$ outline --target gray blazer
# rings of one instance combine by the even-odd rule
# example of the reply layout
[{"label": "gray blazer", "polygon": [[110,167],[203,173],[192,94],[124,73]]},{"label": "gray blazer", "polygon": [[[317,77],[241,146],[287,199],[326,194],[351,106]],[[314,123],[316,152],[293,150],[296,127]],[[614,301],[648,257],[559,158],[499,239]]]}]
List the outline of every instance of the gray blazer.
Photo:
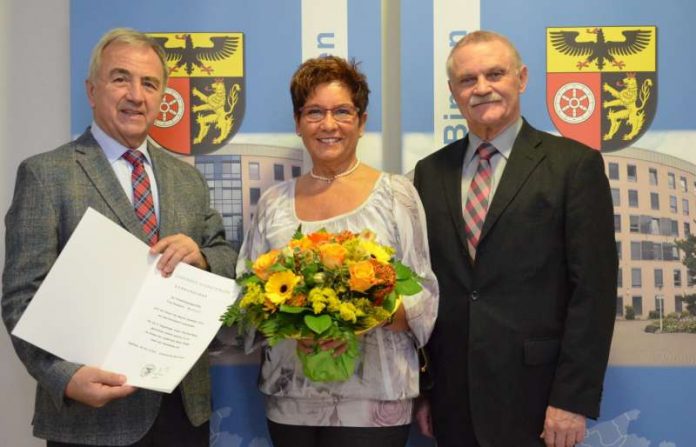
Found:
[{"label": "gray blazer", "polygon": [[[79,138],[52,151],[34,156],[22,162],[18,170],[13,200],[5,219],[6,229],[6,252],[3,276],[2,316],[8,331],[12,330],[72,233],[88,206],[93,208],[145,241],[144,233],[131,204],[100,147],[89,129]],[[126,398],[114,401],[98,410],[64,398],[64,390],[72,375],[81,365],[65,361],[12,336],[15,350],[29,372],[38,381],[33,422],[35,436],[60,442],[116,445],[133,444],[146,433],[156,419],[162,395],[154,391],[139,390]],[[195,168],[157,148],[148,147],[158,185],[160,206],[160,238],[183,232],[199,244],[212,272],[233,278],[236,254],[226,241],[221,216],[209,206],[209,192],[207,184]],[[210,385],[207,356],[203,355],[185,378],[180,386],[186,411],[193,425],[198,426],[207,420],[211,412]]]}]

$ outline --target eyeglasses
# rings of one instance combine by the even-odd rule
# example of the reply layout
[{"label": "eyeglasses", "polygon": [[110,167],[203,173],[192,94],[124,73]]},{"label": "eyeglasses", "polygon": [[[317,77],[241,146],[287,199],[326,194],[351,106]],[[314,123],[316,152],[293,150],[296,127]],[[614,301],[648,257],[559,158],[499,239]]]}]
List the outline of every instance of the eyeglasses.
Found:
[{"label": "eyeglasses", "polygon": [[308,122],[319,122],[326,118],[327,113],[330,113],[334,120],[340,122],[352,122],[358,114],[359,110],[358,108],[350,105],[344,105],[329,109],[328,109],[317,106],[304,107],[300,109],[301,116]]}]

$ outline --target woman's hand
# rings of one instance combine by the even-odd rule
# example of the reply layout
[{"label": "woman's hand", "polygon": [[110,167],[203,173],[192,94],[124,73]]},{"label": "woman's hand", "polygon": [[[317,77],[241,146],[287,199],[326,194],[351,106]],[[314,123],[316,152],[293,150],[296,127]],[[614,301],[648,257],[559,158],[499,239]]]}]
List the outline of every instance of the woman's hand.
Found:
[{"label": "woman's hand", "polygon": [[346,351],[347,347],[347,343],[345,340],[335,339],[326,339],[318,340],[314,338],[303,338],[297,340],[297,349],[306,354],[312,354],[318,350],[331,351],[333,352],[333,357],[338,357]]},{"label": "woman's hand", "polygon": [[400,304],[395,313],[392,315],[391,322],[386,322],[383,326],[383,328],[394,332],[401,332],[406,331],[410,329],[407,318],[406,313],[402,304]]}]

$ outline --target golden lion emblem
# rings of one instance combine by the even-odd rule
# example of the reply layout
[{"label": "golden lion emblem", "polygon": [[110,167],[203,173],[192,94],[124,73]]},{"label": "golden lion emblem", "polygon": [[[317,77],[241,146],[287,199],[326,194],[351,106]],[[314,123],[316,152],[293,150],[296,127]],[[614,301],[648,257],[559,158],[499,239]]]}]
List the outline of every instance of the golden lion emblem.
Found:
[{"label": "golden lion emblem", "polygon": [[[610,121],[610,129],[603,137],[604,141],[611,140],[624,122],[630,127],[630,131],[621,138],[625,141],[630,140],[635,137],[644,125],[645,117],[644,109],[650,96],[650,90],[653,84],[652,79],[645,79],[642,85],[639,94],[638,89],[638,83],[634,73],[628,73],[625,78],[621,81],[624,87],[620,90],[615,89],[605,82],[603,85],[603,91],[609,93],[614,99],[604,102],[603,108],[610,108],[607,117]],[[640,106],[637,104],[640,100]]]},{"label": "golden lion emblem", "polygon": [[192,112],[197,113],[196,120],[199,126],[199,132],[193,142],[195,144],[201,143],[208,134],[210,126],[214,124],[219,133],[217,137],[213,139],[213,144],[218,144],[224,141],[228,136],[232,129],[234,121],[233,111],[236,105],[241,87],[236,82],[231,88],[228,95],[223,79],[216,79],[211,85],[212,93],[208,95],[204,94],[198,89],[194,87],[191,92],[196,98],[200,99],[203,103],[192,107]]}]

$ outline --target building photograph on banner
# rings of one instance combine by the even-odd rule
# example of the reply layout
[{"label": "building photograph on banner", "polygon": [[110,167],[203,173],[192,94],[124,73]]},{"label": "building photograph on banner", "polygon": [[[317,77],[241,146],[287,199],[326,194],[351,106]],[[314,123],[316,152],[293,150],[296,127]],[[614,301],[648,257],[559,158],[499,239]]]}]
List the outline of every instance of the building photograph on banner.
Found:
[{"label": "building photograph on banner", "polygon": [[691,412],[687,397],[696,390],[691,379],[696,368],[696,243],[694,213],[696,199],[696,121],[690,118],[686,101],[696,90],[688,75],[696,68],[680,49],[696,42],[688,30],[696,8],[683,0],[676,9],[643,4],[589,2],[575,5],[544,2],[524,6],[509,0],[454,1],[434,0],[427,2],[403,2],[401,22],[403,167],[408,172],[424,156],[467,135],[466,123],[448,86],[445,59],[459,38],[480,28],[504,34],[517,48],[528,71],[526,90],[521,95],[521,114],[533,127],[572,139],[601,152],[613,202],[615,242],[619,264],[615,298],[615,322],[608,367],[603,388],[600,419],[588,421],[584,446],[691,446],[696,433],[688,416]]}]

